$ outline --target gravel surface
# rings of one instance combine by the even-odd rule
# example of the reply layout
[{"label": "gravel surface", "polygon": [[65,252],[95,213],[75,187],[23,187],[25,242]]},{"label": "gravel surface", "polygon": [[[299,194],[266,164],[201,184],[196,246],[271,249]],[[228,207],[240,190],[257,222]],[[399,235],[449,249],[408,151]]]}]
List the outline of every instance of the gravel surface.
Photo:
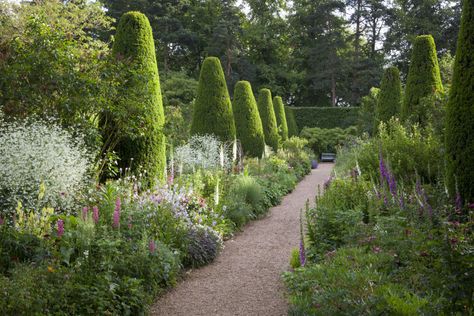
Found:
[{"label": "gravel surface", "polygon": [[332,169],[332,164],[320,164],[318,168],[300,182],[294,191],[285,197],[280,205],[272,208],[265,218],[250,223],[244,227],[244,231],[225,242],[225,248],[212,264],[189,272],[183,281],[157,300],[151,310],[151,315],[208,315],[269,315],[273,316],[286,315],[288,306],[285,297],[285,289],[281,279],[281,273],[289,269],[289,259],[292,248],[299,246],[299,215],[308,198],[312,204],[318,185],[322,185],[329,176]]}]

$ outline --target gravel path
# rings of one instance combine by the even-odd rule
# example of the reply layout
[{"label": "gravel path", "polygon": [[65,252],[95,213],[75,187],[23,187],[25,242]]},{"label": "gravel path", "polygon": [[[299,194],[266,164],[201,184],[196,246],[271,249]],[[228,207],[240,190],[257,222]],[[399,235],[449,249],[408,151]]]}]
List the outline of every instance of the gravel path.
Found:
[{"label": "gravel path", "polygon": [[190,272],[183,281],[159,299],[152,308],[151,315],[174,315],[178,316],[205,315],[246,315],[268,315],[275,316],[287,314],[287,303],[284,296],[284,286],[281,280],[281,273],[289,269],[289,259],[291,250],[299,245],[299,218],[300,210],[308,199],[312,202],[317,191],[317,186],[322,184],[328,178],[333,164],[320,164],[319,168],[315,170],[302,181],[298,185],[294,191],[285,197],[280,205],[272,208],[265,218],[250,223],[244,227],[244,231],[233,238],[225,242],[225,248],[212,264]]}]

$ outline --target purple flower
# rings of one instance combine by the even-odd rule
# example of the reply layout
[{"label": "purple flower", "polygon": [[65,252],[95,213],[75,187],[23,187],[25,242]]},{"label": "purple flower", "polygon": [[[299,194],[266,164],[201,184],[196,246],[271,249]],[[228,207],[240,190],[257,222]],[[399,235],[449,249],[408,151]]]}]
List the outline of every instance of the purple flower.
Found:
[{"label": "purple flower", "polygon": [[150,240],[149,243],[149,249],[150,253],[154,253],[156,249],[156,245],[154,240]]},{"label": "purple flower", "polygon": [[461,196],[459,192],[456,192],[456,198],[455,200],[456,210],[458,210],[458,211],[462,209],[462,200]]},{"label": "purple flower", "polygon": [[303,266],[305,265],[306,260],[305,251],[304,242],[302,238],[301,237],[300,242],[299,257],[300,261],[300,265]]},{"label": "purple flower", "polygon": [[380,180],[381,186],[384,181],[385,178],[388,182],[389,180],[389,174],[387,169],[381,152],[380,151],[379,158],[379,164],[380,176]]},{"label": "purple flower", "polygon": [[98,223],[99,219],[99,210],[97,206],[94,206],[93,209],[93,219],[96,225]]},{"label": "purple flower", "polygon": [[470,203],[468,206],[468,208],[473,209],[474,209],[474,203]]},{"label": "purple flower", "polygon": [[87,206],[85,207],[83,207],[82,212],[82,216],[83,220],[86,220],[88,215],[88,212],[89,210]]},{"label": "purple flower", "polygon": [[61,219],[60,218],[57,222],[57,236],[60,237],[64,234],[64,221]]},{"label": "purple flower", "polygon": [[120,213],[121,205],[121,201],[120,197],[117,197],[115,205],[115,211],[119,211]]},{"label": "purple flower", "polygon": [[388,180],[389,184],[389,188],[392,195],[392,196],[396,198],[397,196],[397,188],[396,181],[394,176],[389,174],[388,176],[389,176]]}]

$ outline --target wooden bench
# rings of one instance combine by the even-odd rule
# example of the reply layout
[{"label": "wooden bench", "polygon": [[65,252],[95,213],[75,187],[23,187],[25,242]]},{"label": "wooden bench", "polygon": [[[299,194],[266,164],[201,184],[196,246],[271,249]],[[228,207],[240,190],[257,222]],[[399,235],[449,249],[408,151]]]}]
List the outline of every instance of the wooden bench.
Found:
[{"label": "wooden bench", "polygon": [[321,162],[334,162],[336,158],[336,154],[332,153],[321,153]]}]

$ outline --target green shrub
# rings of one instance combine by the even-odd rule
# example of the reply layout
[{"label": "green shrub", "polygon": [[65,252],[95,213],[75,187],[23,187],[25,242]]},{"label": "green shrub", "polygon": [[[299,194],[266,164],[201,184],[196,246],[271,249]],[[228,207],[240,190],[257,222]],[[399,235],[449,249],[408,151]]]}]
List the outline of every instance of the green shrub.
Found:
[{"label": "green shrub", "polygon": [[357,127],[351,127],[344,130],[340,128],[327,129],[317,128],[304,128],[301,132],[300,136],[308,141],[308,145],[318,157],[322,152],[331,152],[335,153],[338,147],[343,145],[351,139],[356,136],[357,132]]},{"label": "green shrub", "polygon": [[119,101],[129,108],[124,115],[135,129],[131,132],[127,133],[121,130],[122,126],[108,119],[114,115],[106,115],[102,118],[103,130],[103,137],[107,145],[111,135],[116,135],[117,144],[111,148],[117,152],[120,159],[119,166],[123,168],[130,168],[133,173],[137,174],[146,170],[145,182],[150,186],[154,185],[157,180],[162,181],[165,177],[166,156],[165,139],[163,132],[165,120],[156,58],[154,41],[151,26],[146,16],[138,12],[128,12],[122,16],[118,24],[113,49],[113,55],[120,61],[126,63],[130,70],[123,73],[123,94]]},{"label": "green shrub", "polygon": [[285,106],[285,114],[287,119],[288,131],[288,136],[290,137],[299,135],[299,130],[296,121],[295,115],[293,109],[287,106]]},{"label": "green shrub", "polygon": [[282,140],[284,141],[288,139],[288,127],[284,104],[282,98],[279,96],[275,96],[273,99],[274,110],[277,122],[278,129]]},{"label": "green shrub", "polygon": [[219,138],[220,141],[234,141],[236,136],[235,124],[232,110],[232,106],[220,60],[215,57],[208,57],[203,62],[199,79],[198,91],[194,106],[191,130],[191,135],[201,135],[212,134]]},{"label": "green shrub", "polygon": [[306,127],[312,127],[325,128],[329,129],[338,127],[341,128],[347,128],[351,126],[355,126],[357,123],[359,107],[291,107],[295,115],[296,123],[299,129]]},{"label": "green shrub", "polygon": [[299,248],[294,248],[291,253],[290,260],[290,266],[294,269],[301,267],[300,256],[300,252]]},{"label": "green shrub", "polygon": [[361,105],[358,113],[357,124],[358,130],[362,133],[367,133],[370,135],[372,135],[374,131],[374,126],[377,127],[375,123],[375,110],[377,106],[378,98],[379,92],[380,94],[380,89],[374,87],[370,89],[368,96],[362,97],[361,101]]},{"label": "green shrub", "polygon": [[265,139],[265,143],[269,146],[277,153],[279,146],[279,137],[277,123],[272,100],[271,91],[268,89],[262,89],[259,91],[258,102],[258,106],[259,112],[262,122]]},{"label": "green shrub", "polygon": [[447,111],[446,124],[447,186],[452,197],[456,196],[456,189],[464,203],[474,203],[474,112],[473,108],[474,102],[474,70],[473,66],[474,62],[474,4],[470,1],[464,1],[462,21],[457,46],[453,80]]},{"label": "green shrub", "polygon": [[426,107],[420,107],[420,102],[425,98],[437,93],[442,93],[443,89],[434,39],[431,35],[423,35],[417,37],[413,47],[408,76],[406,84],[404,97],[401,114],[403,119],[414,123],[418,123],[424,126],[428,124]]},{"label": "green shrub", "polygon": [[375,110],[375,129],[376,131],[380,122],[388,122],[391,117],[398,115],[401,109],[402,88],[400,78],[400,74],[398,68],[394,67],[390,67],[385,70],[384,75],[382,79],[380,90],[378,97],[377,104]]},{"label": "green shrub", "polygon": [[377,137],[367,140],[359,140],[353,144],[342,148],[338,153],[338,158],[336,162],[336,172],[344,174],[359,167],[363,178],[367,180],[375,180],[379,179],[379,153],[382,152],[384,159],[389,165],[391,170],[394,174],[397,181],[404,183],[413,183],[418,175],[424,181],[435,182],[439,178],[442,172],[444,164],[440,150],[441,145],[438,139],[429,131],[421,132],[420,128],[416,127],[404,127],[398,119],[391,119],[388,124],[381,124]]},{"label": "green shrub", "polygon": [[237,137],[240,140],[244,153],[252,157],[262,158],[265,147],[265,142],[262,123],[255,98],[252,91],[250,83],[246,81],[240,81],[235,85],[233,104],[233,110],[235,121]]},{"label": "green shrub", "polygon": [[317,260],[321,260],[327,252],[333,251],[340,247],[345,245],[354,239],[360,232],[361,227],[369,203],[367,199],[366,192],[367,183],[361,182],[357,182],[350,180],[333,180],[323,195],[317,199],[317,207],[306,211],[308,231],[308,237],[312,246],[308,250],[310,256]]},{"label": "green shrub", "polygon": [[293,273],[287,273],[283,276],[290,295],[290,307],[288,315],[377,315],[376,305],[377,301],[374,292],[377,288],[387,282],[387,278],[384,272],[387,266],[391,265],[392,257],[388,254],[368,253],[365,249],[353,248],[342,248],[326,258],[322,264],[310,265],[302,269],[298,269]]}]

